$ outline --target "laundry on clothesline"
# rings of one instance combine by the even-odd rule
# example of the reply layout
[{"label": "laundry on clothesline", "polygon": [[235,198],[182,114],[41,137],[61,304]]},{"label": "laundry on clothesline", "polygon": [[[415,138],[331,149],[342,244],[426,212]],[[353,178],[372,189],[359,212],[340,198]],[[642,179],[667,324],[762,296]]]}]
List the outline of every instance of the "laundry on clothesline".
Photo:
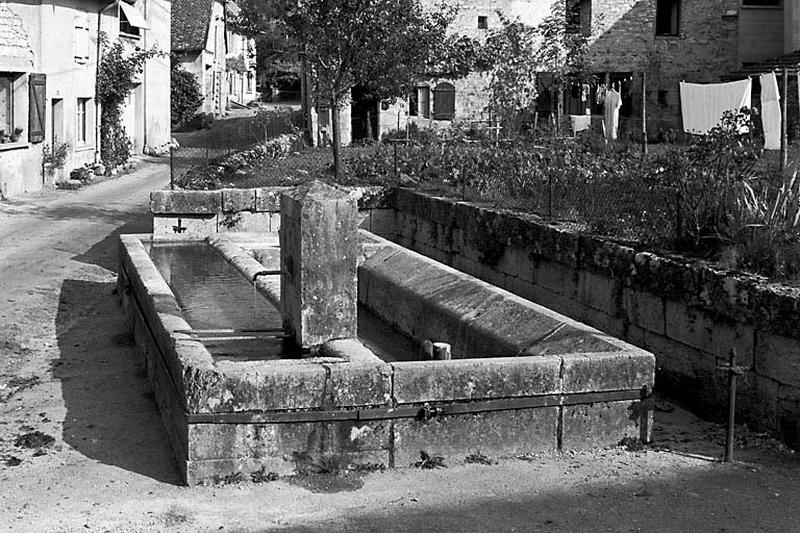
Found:
[{"label": "laundry on clothesline", "polygon": [[584,131],[589,129],[591,124],[591,115],[570,115],[571,123],[574,137],[579,132]]},{"label": "laundry on clothesline", "polygon": [[761,90],[761,117],[765,141],[765,149],[770,150],[780,150],[781,146],[781,136],[782,114],[780,104],[780,95],[776,76],[773,72],[768,74],[760,76]]},{"label": "laundry on clothesline", "polygon": [[616,141],[618,136],[619,114],[622,103],[621,94],[613,86],[606,91],[604,109],[603,131],[606,141]]},{"label": "laundry on clothesline", "polygon": [[696,134],[706,134],[714,127],[718,126],[726,111],[737,111],[742,108],[751,106],[752,81],[748,79],[726,83],[701,84],[681,82],[680,89],[683,126],[685,132]]}]

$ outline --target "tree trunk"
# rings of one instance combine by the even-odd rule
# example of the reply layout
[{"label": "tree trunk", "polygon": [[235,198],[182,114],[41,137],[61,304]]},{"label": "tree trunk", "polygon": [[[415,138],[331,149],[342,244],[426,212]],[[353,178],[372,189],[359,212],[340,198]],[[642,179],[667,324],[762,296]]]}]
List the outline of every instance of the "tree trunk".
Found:
[{"label": "tree trunk", "polygon": [[304,120],[304,137],[309,146],[316,146],[313,132],[312,114],[311,105],[310,91],[308,76],[308,66],[305,60],[301,63],[301,73],[300,77],[301,85],[301,108]]},{"label": "tree trunk", "polygon": [[341,141],[340,108],[334,103],[331,107],[332,131],[332,143],[334,162],[334,175],[336,180],[339,181],[342,176],[341,159],[340,149]]}]

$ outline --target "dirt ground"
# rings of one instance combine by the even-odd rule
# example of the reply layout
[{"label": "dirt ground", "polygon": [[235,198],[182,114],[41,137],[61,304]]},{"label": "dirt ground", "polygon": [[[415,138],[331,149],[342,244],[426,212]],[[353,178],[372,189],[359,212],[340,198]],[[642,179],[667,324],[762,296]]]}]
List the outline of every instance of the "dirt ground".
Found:
[{"label": "dirt ground", "polygon": [[118,234],[149,231],[148,192],[168,183],[167,161],[148,160],[133,174],[99,183],[79,191],[52,191],[0,204],[0,531],[29,532],[69,531],[122,532],[392,531],[519,532],[800,531],[800,462],[792,452],[764,436],[740,429],[737,452],[739,462],[725,465],[713,460],[721,454],[724,428],[699,420],[664,399],[657,403],[653,447],[643,450],[613,449],[501,459],[494,465],[459,464],[429,471],[412,468],[337,477],[302,477],[255,484],[250,482],[188,488],[182,486],[140,359],[126,331],[114,291]]}]

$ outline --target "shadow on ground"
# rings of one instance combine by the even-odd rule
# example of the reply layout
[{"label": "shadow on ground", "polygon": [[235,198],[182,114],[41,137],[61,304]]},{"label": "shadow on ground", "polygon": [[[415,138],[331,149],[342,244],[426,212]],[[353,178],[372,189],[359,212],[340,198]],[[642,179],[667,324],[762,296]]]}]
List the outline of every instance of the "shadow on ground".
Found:
[{"label": "shadow on ground", "polygon": [[119,263],[119,236],[125,234],[134,234],[151,233],[153,228],[153,217],[149,213],[148,215],[139,216],[133,220],[126,223],[117,228],[111,233],[104,238],[93,245],[90,249],[83,253],[75,256],[71,259],[84,263],[97,265],[115,273],[118,271]]},{"label": "shadow on ground", "polygon": [[180,484],[180,476],[148,381],[143,360],[135,348],[114,294],[115,284],[68,279],[62,284],[56,321],[58,343],[61,358],[53,361],[53,376],[60,381],[66,412],[63,427],[63,441],[87,457],[168,483]]},{"label": "shadow on ground", "polygon": [[475,491],[465,500],[455,491],[451,502],[432,504],[410,496],[392,502],[379,512],[353,509],[323,523],[286,526],[270,530],[298,533],[346,531],[350,533],[373,532],[461,532],[466,531],[499,532],[671,532],[694,531],[729,533],[743,531],[797,531],[800,519],[798,491],[784,492],[792,482],[787,476],[775,481],[775,487],[764,487],[748,481],[756,476],[743,467],[714,465],[708,468],[684,471],[682,477],[660,476],[652,472],[642,472],[642,478],[623,482],[614,481],[612,472],[601,472],[602,478],[576,483],[574,478],[568,482],[569,488],[559,489],[552,479],[541,483],[541,495],[535,481],[525,482],[522,490],[513,490],[514,479],[509,479],[509,486],[502,489],[505,498],[487,488],[484,499],[474,499]]}]

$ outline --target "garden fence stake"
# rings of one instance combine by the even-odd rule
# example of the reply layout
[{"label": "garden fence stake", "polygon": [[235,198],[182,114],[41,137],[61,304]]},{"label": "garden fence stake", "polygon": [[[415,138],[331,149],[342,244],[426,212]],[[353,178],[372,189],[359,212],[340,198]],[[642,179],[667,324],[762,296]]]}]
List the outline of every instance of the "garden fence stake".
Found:
[{"label": "garden fence stake", "polygon": [[745,368],[736,364],[737,355],[735,347],[730,350],[729,364],[725,365],[720,365],[716,368],[728,374],[729,402],[728,421],[726,431],[726,444],[724,458],[724,462],[733,462],[733,457],[735,418],[735,405],[736,399],[737,377],[744,374]]}]

